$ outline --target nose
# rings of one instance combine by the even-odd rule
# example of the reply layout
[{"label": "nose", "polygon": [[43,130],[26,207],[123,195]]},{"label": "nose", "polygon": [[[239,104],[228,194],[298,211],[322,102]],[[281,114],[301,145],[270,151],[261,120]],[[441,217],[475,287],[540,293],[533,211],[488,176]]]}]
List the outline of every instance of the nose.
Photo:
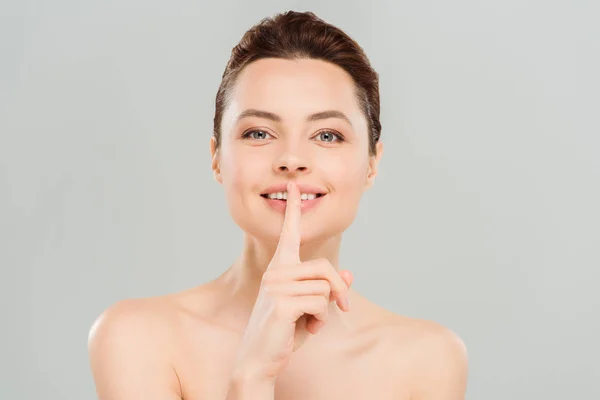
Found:
[{"label": "nose", "polygon": [[305,173],[310,170],[310,165],[307,156],[302,154],[298,149],[291,149],[283,152],[276,159],[273,165],[274,169],[276,173],[285,173],[290,174]]}]

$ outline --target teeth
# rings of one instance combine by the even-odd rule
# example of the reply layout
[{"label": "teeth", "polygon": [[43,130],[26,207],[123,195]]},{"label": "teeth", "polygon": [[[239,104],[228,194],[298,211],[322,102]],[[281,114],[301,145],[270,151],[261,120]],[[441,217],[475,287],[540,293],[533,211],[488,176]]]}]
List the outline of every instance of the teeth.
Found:
[{"label": "teeth", "polygon": [[[267,196],[271,199],[280,199],[287,200],[287,192],[279,192],[275,193],[271,193]],[[316,194],[312,194],[302,193],[301,196],[301,200],[312,200],[316,198]]]}]

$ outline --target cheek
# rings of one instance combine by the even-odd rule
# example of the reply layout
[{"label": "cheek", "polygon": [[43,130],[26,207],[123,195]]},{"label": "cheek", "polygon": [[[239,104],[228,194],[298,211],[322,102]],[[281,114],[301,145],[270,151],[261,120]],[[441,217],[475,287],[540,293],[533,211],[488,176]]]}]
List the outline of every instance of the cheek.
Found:
[{"label": "cheek", "polygon": [[336,157],[332,157],[327,160],[323,157],[323,162],[319,167],[326,175],[328,179],[333,185],[336,192],[353,197],[362,193],[365,181],[365,178],[368,167],[368,159],[359,157],[355,154],[349,154]]},{"label": "cheek", "polygon": [[323,209],[328,213],[323,218],[327,219],[328,223],[324,225],[319,224],[313,228],[321,233],[321,235],[330,236],[344,231],[351,225],[355,218],[357,213],[362,195],[364,191],[365,179],[368,167],[368,158],[362,158],[356,154],[340,154],[339,157],[330,156],[319,165],[319,174],[332,186],[333,192],[327,210]]},{"label": "cheek", "polygon": [[229,211],[236,223],[241,226],[247,225],[246,219],[250,218],[248,211],[254,208],[255,204],[258,200],[257,194],[261,188],[261,183],[264,182],[265,168],[265,157],[258,157],[251,152],[239,151],[234,147],[226,149],[222,154],[221,163],[220,162],[222,182]]},{"label": "cheek", "polygon": [[224,186],[226,191],[234,191],[242,189],[246,190],[253,185],[260,179],[261,174],[264,174],[264,157],[261,158],[247,152],[237,151],[235,147],[223,153],[221,161],[221,173]]}]

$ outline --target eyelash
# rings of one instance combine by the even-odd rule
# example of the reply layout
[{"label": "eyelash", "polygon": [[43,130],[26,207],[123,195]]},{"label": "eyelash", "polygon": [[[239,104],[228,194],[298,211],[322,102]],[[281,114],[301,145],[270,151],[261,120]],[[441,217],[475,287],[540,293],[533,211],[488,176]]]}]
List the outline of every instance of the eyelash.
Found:
[{"label": "eyelash", "polygon": [[[330,130],[326,130],[318,133],[316,136],[318,136],[322,134],[327,133],[331,134],[337,137],[336,141],[341,143],[345,141],[345,138],[340,134]],[[269,133],[263,130],[257,129],[259,130],[252,130],[245,133],[242,136],[243,139],[251,139],[250,136],[252,133],[259,132],[263,132],[269,135],[271,135]],[[254,139],[260,141],[266,140],[267,139]],[[332,142],[328,142],[324,141],[324,143],[334,143]]]}]

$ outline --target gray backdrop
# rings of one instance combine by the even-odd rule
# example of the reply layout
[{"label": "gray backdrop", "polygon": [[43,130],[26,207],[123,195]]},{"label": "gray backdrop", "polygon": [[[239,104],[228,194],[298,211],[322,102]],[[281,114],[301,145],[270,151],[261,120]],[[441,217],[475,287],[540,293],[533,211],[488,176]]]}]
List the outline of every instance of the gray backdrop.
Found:
[{"label": "gray backdrop", "polygon": [[598,274],[600,238],[599,86],[600,50],[596,1],[329,1],[218,2],[207,6],[198,1],[163,2],[134,0],[91,2],[56,0],[52,2],[15,0],[0,7],[0,262],[1,268],[0,399],[91,399],[96,397],[85,348],[89,327],[102,310],[122,298],[159,295],[192,287],[218,276],[234,259],[241,246],[241,233],[228,214],[221,187],[211,178],[209,146],[216,91],[230,52],[245,30],[264,17],[284,10],[312,11],[350,33],[364,48],[381,77],[383,139],[386,149],[377,183],[364,199],[357,219],[344,238],[342,266],[356,272],[355,288],[373,301],[400,314],[438,321],[457,332],[467,344],[471,363],[467,399],[600,399]]}]

